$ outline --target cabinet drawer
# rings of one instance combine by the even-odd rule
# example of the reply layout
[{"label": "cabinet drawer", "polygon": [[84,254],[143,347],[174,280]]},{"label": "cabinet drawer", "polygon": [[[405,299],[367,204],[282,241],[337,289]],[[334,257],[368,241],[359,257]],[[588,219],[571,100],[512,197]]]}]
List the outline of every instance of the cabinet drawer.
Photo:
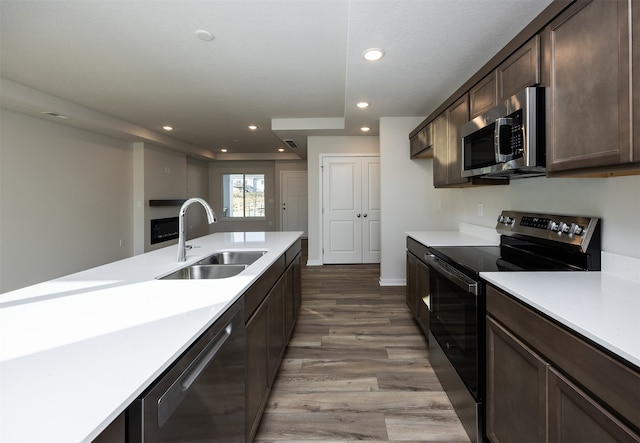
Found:
[{"label": "cabinet drawer", "polygon": [[487,285],[487,312],[496,318],[517,336],[572,379],[619,414],[636,428],[640,430],[640,388],[640,373],[581,338],[575,333],[534,311],[512,297],[489,285]]}]

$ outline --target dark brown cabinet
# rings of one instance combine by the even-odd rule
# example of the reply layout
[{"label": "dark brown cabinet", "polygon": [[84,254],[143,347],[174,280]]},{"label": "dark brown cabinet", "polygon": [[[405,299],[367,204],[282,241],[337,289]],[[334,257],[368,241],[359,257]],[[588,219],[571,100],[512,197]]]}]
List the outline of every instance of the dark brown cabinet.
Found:
[{"label": "dark brown cabinet", "polygon": [[546,404],[547,364],[537,355],[515,337],[490,318],[487,318],[487,421],[486,426],[488,438],[495,443],[522,442],[544,442],[546,438]]},{"label": "dark brown cabinet", "polygon": [[107,428],[100,433],[91,443],[126,443],[126,430],[125,413],[123,412],[115,419],[109,424]]},{"label": "dark brown cabinet", "polygon": [[523,46],[513,53],[509,58],[499,65],[496,72],[498,95],[498,102],[502,102],[527,87],[541,84],[541,61],[540,36],[536,35]]},{"label": "dark brown cabinet", "polygon": [[640,442],[640,417],[637,412],[640,401],[640,373],[630,364],[625,364],[598,349],[578,335],[534,311],[507,294],[489,285],[486,292],[487,300],[487,436],[493,443],[517,441],[554,442]]},{"label": "dark brown cabinet", "polygon": [[470,184],[470,179],[462,176],[462,145],[460,131],[461,126],[469,120],[469,99],[468,94],[466,94],[454,103],[440,116],[434,120],[434,159],[433,164],[434,186],[439,187],[458,186],[462,186]]},{"label": "dark brown cabinet", "polygon": [[244,294],[246,320],[245,327],[247,336],[245,409],[246,413],[246,441],[251,443],[256,433],[274,381],[277,375],[299,311],[301,302],[301,276],[300,261],[301,241],[299,240],[288,249]]},{"label": "dark brown cabinet", "polygon": [[286,347],[285,332],[285,286],[286,280],[284,275],[276,284],[269,293],[267,301],[267,322],[268,364],[268,387],[272,386],[278,371]]},{"label": "dark brown cabinet", "polygon": [[419,158],[433,158],[432,124],[428,124],[425,126],[417,129],[410,134],[410,158],[414,159]]},{"label": "dark brown cabinet", "polygon": [[259,425],[261,414],[264,409],[268,396],[268,343],[267,339],[268,321],[268,312],[265,305],[257,310],[245,326],[247,335],[247,350],[245,410],[246,412],[246,438],[248,442],[252,440]]},{"label": "dark brown cabinet", "polygon": [[545,41],[550,74],[547,110],[547,170],[552,173],[556,172],[632,164],[640,159],[634,157],[631,144],[630,105],[630,43],[629,16],[632,1],[626,0],[594,0],[576,2],[547,27]]},{"label": "dark brown cabinet", "polygon": [[420,258],[428,251],[426,246],[423,245],[411,238],[407,236],[406,276],[407,280],[406,285],[406,302],[410,309],[414,318],[428,339],[429,323],[429,268]]},{"label": "dark brown cabinet", "polygon": [[472,119],[496,106],[497,102],[497,90],[496,71],[492,71],[470,90],[469,94],[470,106],[470,119]]},{"label": "dark brown cabinet", "polygon": [[407,251],[406,264],[406,303],[415,318],[417,317],[418,297],[418,280],[417,273],[418,259],[411,253]]}]

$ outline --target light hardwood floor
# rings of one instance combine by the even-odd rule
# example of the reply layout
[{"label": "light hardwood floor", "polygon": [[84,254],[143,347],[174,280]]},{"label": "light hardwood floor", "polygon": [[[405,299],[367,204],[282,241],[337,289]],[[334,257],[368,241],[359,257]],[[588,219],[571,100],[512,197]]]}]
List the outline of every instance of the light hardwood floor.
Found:
[{"label": "light hardwood floor", "polygon": [[260,443],[311,442],[318,443],[367,441],[408,442],[469,442],[468,438],[429,364],[425,338],[411,317],[404,300],[404,287],[379,287],[379,265],[330,265],[318,267],[302,267],[303,302],[296,328],[271,394],[255,442]]}]

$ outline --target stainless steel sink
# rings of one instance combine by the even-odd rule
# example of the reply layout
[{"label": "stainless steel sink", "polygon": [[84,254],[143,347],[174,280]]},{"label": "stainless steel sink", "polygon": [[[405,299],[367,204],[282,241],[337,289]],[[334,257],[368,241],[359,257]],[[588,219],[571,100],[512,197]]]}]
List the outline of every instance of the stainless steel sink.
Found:
[{"label": "stainless steel sink", "polygon": [[227,265],[241,264],[246,265],[250,265],[264,255],[267,251],[223,251],[215,253],[208,257],[198,262],[198,264],[205,265],[212,265],[216,264]]},{"label": "stainless steel sink", "polygon": [[213,264],[207,265],[197,264],[182,268],[168,275],[161,278],[162,279],[219,279],[231,277],[237,275],[244,270],[248,266],[245,264]]}]

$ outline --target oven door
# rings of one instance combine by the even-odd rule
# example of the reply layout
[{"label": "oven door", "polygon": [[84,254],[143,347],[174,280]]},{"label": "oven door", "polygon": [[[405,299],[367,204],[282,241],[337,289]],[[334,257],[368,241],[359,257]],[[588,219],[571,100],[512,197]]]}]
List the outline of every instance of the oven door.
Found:
[{"label": "oven door", "polygon": [[430,331],[451,364],[476,401],[480,401],[482,396],[479,386],[483,372],[481,367],[483,360],[481,353],[484,344],[482,312],[481,284],[468,277],[435,256],[425,256],[430,268],[430,295],[431,299],[430,320]]}]

